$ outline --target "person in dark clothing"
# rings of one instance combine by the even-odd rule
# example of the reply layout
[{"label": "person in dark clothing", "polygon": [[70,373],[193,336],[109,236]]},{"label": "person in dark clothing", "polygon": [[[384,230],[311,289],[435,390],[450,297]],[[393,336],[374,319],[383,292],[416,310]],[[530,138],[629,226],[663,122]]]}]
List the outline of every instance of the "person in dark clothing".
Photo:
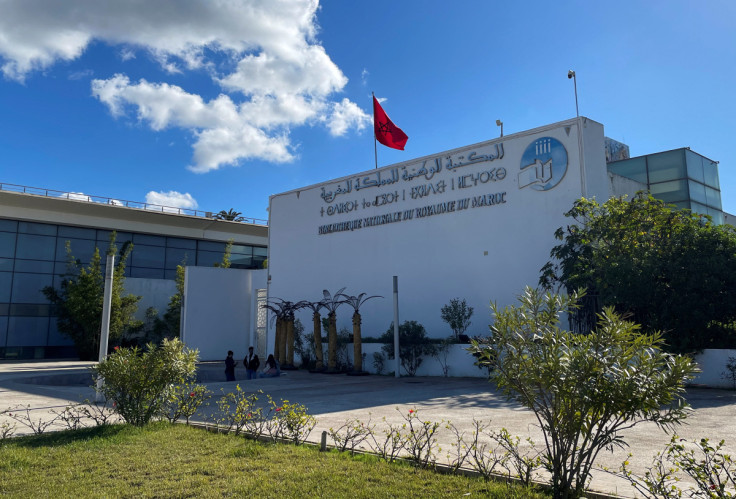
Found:
[{"label": "person in dark clothing", "polygon": [[233,351],[228,351],[227,359],[226,357],[225,362],[225,367],[226,381],[234,381],[235,379],[234,369],[236,365],[233,356],[234,355]]},{"label": "person in dark clothing", "polygon": [[254,353],[254,349],[252,346],[248,348],[248,353],[244,359],[243,363],[246,368],[246,374],[248,380],[255,379],[257,378],[257,371],[260,365],[259,357]]},{"label": "person in dark clothing", "polygon": [[263,378],[276,377],[280,376],[280,366],[271,353],[267,359],[263,372],[259,374],[259,378]]}]

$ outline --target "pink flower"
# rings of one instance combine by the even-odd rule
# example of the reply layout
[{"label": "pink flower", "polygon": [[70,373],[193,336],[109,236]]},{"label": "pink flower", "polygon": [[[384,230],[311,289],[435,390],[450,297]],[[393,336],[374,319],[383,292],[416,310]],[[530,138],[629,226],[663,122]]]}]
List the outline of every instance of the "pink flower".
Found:
[{"label": "pink flower", "polygon": [[252,416],[252,413],[248,413],[247,416],[249,418],[253,417]]},{"label": "pink flower", "polygon": [[717,489],[716,488],[716,486],[717,485],[714,484],[710,485],[710,489],[713,490]]},{"label": "pink flower", "polygon": [[117,402],[113,402],[112,407],[115,408],[117,404],[115,403]]},{"label": "pink flower", "polygon": [[114,348],[114,352],[115,351],[119,350],[120,347],[119,346],[115,346]]},{"label": "pink flower", "polygon": [[276,412],[278,412],[282,410],[282,409],[281,407],[277,407],[276,410]]},{"label": "pink flower", "polygon": [[195,397],[195,392],[192,392],[188,395],[192,398]]},{"label": "pink flower", "polygon": [[411,414],[415,412],[413,409],[410,409],[409,412],[409,414]]}]

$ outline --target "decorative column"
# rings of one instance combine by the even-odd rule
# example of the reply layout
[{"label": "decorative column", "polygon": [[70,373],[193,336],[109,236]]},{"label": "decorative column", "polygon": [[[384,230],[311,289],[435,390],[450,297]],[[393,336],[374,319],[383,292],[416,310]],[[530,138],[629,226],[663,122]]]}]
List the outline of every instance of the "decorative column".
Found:
[{"label": "decorative column", "polygon": [[353,325],[353,338],[354,354],[353,369],[356,373],[362,371],[362,350],[361,327],[361,315],[356,311],[353,315],[352,319]]},{"label": "decorative column", "polygon": [[275,359],[280,362],[279,353],[280,349],[281,335],[281,326],[282,320],[280,316],[277,316],[275,326],[275,331],[274,335],[275,337],[273,354]]},{"label": "decorative column", "polygon": [[321,317],[319,311],[315,311],[313,314],[313,328],[314,342],[316,361],[316,370],[320,370],[324,369],[323,354],[322,340],[321,327]]},{"label": "decorative column", "polygon": [[293,313],[289,314],[285,322],[286,338],[286,365],[291,368],[294,367],[294,348],[295,344],[294,337],[294,317]]},{"label": "decorative column", "polygon": [[286,339],[287,319],[282,317],[280,332],[280,337],[278,357],[279,364],[282,365],[286,363]]},{"label": "decorative column", "polygon": [[337,342],[336,319],[336,314],[334,311],[329,313],[328,318],[329,322],[328,335],[328,370],[332,372],[337,371],[336,360]]}]

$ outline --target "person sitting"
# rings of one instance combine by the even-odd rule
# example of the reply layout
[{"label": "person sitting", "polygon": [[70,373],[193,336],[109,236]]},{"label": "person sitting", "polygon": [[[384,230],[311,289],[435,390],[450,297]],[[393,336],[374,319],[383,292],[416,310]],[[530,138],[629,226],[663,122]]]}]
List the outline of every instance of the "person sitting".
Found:
[{"label": "person sitting", "polygon": [[263,372],[258,376],[261,378],[277,377],[280,376],[280,366],[278,362],[274,358],[273,354],[269,354],[268,358],[267,358]]},{"label": "person sitting", "polygon": [[235,379],[234,369],[237,363],[234,360],[233,355],[234,355],[233,351],[229,350],[227,357],[225,360],[225,367],[226,381],[234,381]]},{"label": "person sitting", "polygon": [[248,350],[248,355],[244,358],[243,363],[246,368],[246,379],[250,380],[256,378],[258,369],[260,366],[259,356],[254,353],[254,347],[250,346]]}]

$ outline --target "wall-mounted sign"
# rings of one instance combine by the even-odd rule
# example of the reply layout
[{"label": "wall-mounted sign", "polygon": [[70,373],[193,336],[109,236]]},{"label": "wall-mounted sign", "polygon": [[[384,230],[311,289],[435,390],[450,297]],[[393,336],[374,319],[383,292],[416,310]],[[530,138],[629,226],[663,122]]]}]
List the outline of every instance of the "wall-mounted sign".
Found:
[{"label": "wall-mounted sign", "polygon": [[518,181],[519,189],[530,187],[535,190],[544,191],[554,188],[564,177],[567,171],[568,159],[567,151],[562,143],[553,137],[542,137],[531,143],[523,153],[520,164],[521,171],[518,175]]}]

